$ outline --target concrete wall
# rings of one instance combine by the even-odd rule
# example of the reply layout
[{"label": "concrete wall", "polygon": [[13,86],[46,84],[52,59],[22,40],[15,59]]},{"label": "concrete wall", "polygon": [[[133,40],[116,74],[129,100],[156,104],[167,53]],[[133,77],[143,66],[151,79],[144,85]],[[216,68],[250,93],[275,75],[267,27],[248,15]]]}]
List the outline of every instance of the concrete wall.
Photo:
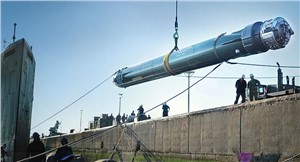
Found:
[{"label": "concrete wall", "polygon": [[[179,156],[186,157],[190,159],[213,159],[221,161],[237,161],[236,153],[240,152],[249,152],[254,153],[254,161],[281,161],[300,152],[300,94],[292,95],[250,102],[244,104],[234,105],[207,110],[194,112],[166,118],[160,118],[126,125],[133,129],[141,140],[149,149],[164,155]],[[98,129],[77,134],[73,134],[67,135],[70,142],[76,141],[92,135],[98,135],[98,137],[77,144],[71,147],[78,150],[100,151],[111,150],[121,137],[119,148],[125,152],[135,151],[136,140],[133,135],[128,130],[122,135],[123,128],[119,126],[107,131],[104,129]],[[51,148],[59,146],[59,139],[62,137],[51,137],[43,140],[47,147]],[[100,146],[103,141],[103,148]]]}]

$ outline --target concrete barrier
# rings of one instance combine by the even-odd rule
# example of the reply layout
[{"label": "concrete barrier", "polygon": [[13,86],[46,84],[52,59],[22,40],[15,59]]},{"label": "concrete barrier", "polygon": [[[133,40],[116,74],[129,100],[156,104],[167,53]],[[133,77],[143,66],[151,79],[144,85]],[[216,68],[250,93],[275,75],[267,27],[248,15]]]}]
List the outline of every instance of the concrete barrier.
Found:
[{"label": "concrete barrier", "polygon": [[[160,153],[160,155],[179,156],[191,159],[212,159],[220,161],[237,161],[237,155],[241,152],[253,153],[253,159],[257,161],[264,159],[276,159],[282,161],[300,152],[300,93],[286,96],[262,100],[212,109],[193,112],[176,116],[164,118],[160,118],[127,124],[134,132],[138,136],[142,143],[146,145],[149,150]],[[125,152],[134,152],[136,145],[136,139],[132,133],[128,130],[122,133],[124,127],[118,126],[109,131],[105,128],[67,135],[70,143],[98,134],[97,138],[90,139],[72,146],[74,150],[80,150],[97,152],[98,151],[111,151],[121,137],[119,145],[119,149]],[[48,149],[58,147],[61,137],[51,137],[42,139]]]}]

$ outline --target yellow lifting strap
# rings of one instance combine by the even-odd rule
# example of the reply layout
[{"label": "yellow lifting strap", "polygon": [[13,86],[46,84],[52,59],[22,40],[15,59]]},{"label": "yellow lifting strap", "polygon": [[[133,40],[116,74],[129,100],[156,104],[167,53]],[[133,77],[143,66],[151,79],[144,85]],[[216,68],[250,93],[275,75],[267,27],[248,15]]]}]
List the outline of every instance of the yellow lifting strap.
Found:
[{"label": "yellow lifting strap", "polygon": [[164,56],[163,63],[163,67],[166,72],[171,75],[176,75],[176,74],[171,68],[169,62],[169,58],[172,53],[173,53],[174,49],[171,50],[171,51]]}]

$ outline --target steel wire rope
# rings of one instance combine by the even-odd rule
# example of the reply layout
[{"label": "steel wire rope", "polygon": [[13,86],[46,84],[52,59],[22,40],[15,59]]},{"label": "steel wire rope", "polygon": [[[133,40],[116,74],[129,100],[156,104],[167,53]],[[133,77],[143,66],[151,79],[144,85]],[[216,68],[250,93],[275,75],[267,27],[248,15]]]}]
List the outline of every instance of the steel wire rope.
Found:
[{"label": "steel wire rope", "polygon": [[[120,126],[124,125],[124,127],[121,135],[119,139],[118,140],[117,144],[114,148],[112,153],[109,158],[110,159],[111,159],[114,153],[114,152],[117,148],[122,138],[124,132],[126,132],[126,130],[130,131],[130,132],[133,136],[135,138],[141,142],[142,146],[146,148],[148,152],[149,151],[151,150],[144,144],[143,143],[142,141],[131,128],[126,125],[128,122],[129,121],[125,121],[127,122],[121,123],[115,126],[121,125]],[[156,160],[156,158],[154,154],[151,156],[154,156],[155,158]],[[139,116],[135,116],[134,118],[138,117]],[[131,147],[132,149],[132,146]]]},{"label": "steel wire rope", "polygon": [[[219,63],[216,67],[206,74],[204,77],[200,79],[190,86],[177,94],[174,96],[159,104],[150,109],[139,115],[139,116],[147,113],[148,112],[149,112],[156,108],[160,106],[164,103],[169,101],[177,97],[185,92],[189,89],[193,87],[193,86],[197,84],[204,79],[210,74],[218,68],[222,63]],[[137,117],[136,115],[135,119]]]},{"label": "steel wire rope", "polygon": [[298,156],[300,155],[300,153],[297,154],[291,157],[284,160],[283,162],[287,162],[292,160]]},{"label": "steel wire rope", "polygon": [[[122,138],[124,132],[126,132],[126,130],[129,130],[134,137],[138,140],[142,142],[141,143],[143,146],[144,147],[148,150],[150,151],[150,149],[145,145],[144,145],[142,141],[131,128],[126,125],[128,122],[127,120],[126,122],[122,123],[119,124],[114,126],[115,127],[119,125],[121,126],[124,125],[124,127],[121,135],[119,139],[118,140],[117,144],[114,148],[112,153],[109,158],[109,160],[112,156],[115,150],[115,148],[116,150]],[[139,116],[135,116],[134,118],[135,118]],[[156,158],[154,154],[151,156],[154,156]]]},{"label": "steel wire rope", "polygon": [[[117,145],[113,148],[113,152],[112,153],[109,157],[109,160],[111,158],[115,150],[119,144],[120,141],[122,136],[123,136],[123,132],[127,131],[124,129],[126,129],[126,125],[129,121],[128,120],[126,121],[123,123],[122,123],[115,125],[115,127],[119,125],[121,126],[124,125],[124,128],[120,137],[118,140]],[[139,116],[134,116],[133,119],[137,117]]]},{"label": "steel wire rope", "polygon": [[[187,88],[180,92],[174,96],[161,103],[146,111],[141,114],[138,115],[133,117],[134,118],[132,119],[137,118],[142,115],[146,114],[146,113],[151,111],[156,108],[160,106],[164,103],[169,101],[177,97],[182,94],[189,89],[204,79],[215,70],[223,63],[219,63],[214,69],[209,72],[203,77]],[[125,125],[127,122],[126,120]],[[123,122],[122,124],[124,124]]]},{"label": "steel wire rope", "polygon": [[112,129],[118,126],[116,125],[114,126],[113,126],[109,128],[108,129],[103,131],[103,132],[96,133],[87,137],[81,139],[73,142],[70,144],[68,145],[72,146],[78,143],[86,141],[91,140],[100,136],[104,135],[106,133],[111,132],[109,131],[114,130]]},{"label": "steel wire rope", "polygon": [[[124,124],[124,127],[120,137],[118,140],[118,141],[115,147],[113,148],[112,153],[109,157],[110,161],[111,159],[112,158],[114,153],[118,146],[121,140],[123,135],[126,130],[127,126],[126,128],[127,121],[124,123],[118,124],[121,126]],[[133,133],[134,133],[132,129],[131,131]]]},{"label": "steel wire rope", "polygon": [[127,121],[123,122],[125,123],[121,123],[114,126],[115,127],[119,126],[120,124],[120,126],[124,125],[124,128],[120,137],[118,140],[117,145],[113,148],[113,152],[112,153],[109,157],[109,160],[111,158],[114,153],[115,150],[119,144],[120,141],[123,135],[123,134],[126,130],[125,131],[126,127],[126,124],[129,122]]},{"label": "steel wire rope", "polygon": [[[107,129],[102,132],[96,133],[87,137],[80,139],[76,141],[72,142],[69,144],[66,145],[71,146],[72,146],[81,142],[82,142],[93,139],[105,134],[106,133],[111,132],[109,131],[114,130],[112,129],[116,127],[119,125],[114,125],[116,126],[113,126]],[[36,155],[26,158],[22,159],[16,162],[21,162],[29,160],[37,157],[43,155],[50,153],[58,149],[59,148],[66,146],[64,145],[57,147],[52,149]]]},{"label": "steel wire rope", "polygon": [[156,153],[156,154],[148,148],[148,146],[142,142],[141,138],[139,138],[139,136],[129,127],[127,127],[129,131],[136,141],[140,141],[140,144],[145,150],[140,149],[141,151],[145,153],[146,151],[148,155],[148,151],[150,153],[151,157],[155,158],[155,160],[160,161],[158,160],[163,161],[159,154]]},{"label": "steel wire rope", "polygon": [[[112,158],[114,153],[118,146],[122,138],[125,131],[125,125],[124,127],[121,134],[120,138],[119,138],[117,143],[115,147],[114,145],[114,148],[111,155],[110,155],[109,159],[111,159]],[[120,126],[121,126],[121,125],[120,124]]]},{"label": "steel wire rope", "polygon": [[[134,118],[132,119],[137,118],[142,115],[146,114],[146,113],[151,111],[162,105],[162,104],[171,100],[177,97],[185,92],[189,89],[191,88],[207,77],[207,76],[217,69],[222,63],[220,63],[215,67],[202,78],[200,79],[190,86],[177,94],[174,96],[161,103],[146,111],[141,114],[138,115],[133,117]],[[126,123],[121,123],[121,125],[124,124],[128,123],[128,121],[124,122]]]},{"label": "steel wire rope", "polygon": [[[253,66],[257,66],[272,67],[279,67],[276,65],[272,65],[258,64],[246,63],[234,62],[226,61],[226,63],[234,65],[235,64],[244,65]],[[280,64],[280,67],[285,68],[300,68],[300,66],[281,66]]]},{"label": "steel wire rope", "polygon": [[[177,97],[182,94],[186,91],[194,86],[204,79],[210,74],[218,68],[222,63],[220,63],[213,69],[202,78],[200,79],[190,86],[164,102],[150,109],[139,115],[140,116],[146,113],[151,111],[160,106],[164,103],[169,101]],[[40,125],[51,118],[59,113],[72,105],[90,93],[97,88],[102,84],[115,75],[117,73],[115,73],[108,78],[102,82],[86,93],[70,104],[63,109],[61,110],[57,113],[46,120],[45,120],[38,125],[32,128],[32,129]],[[40,154],[33,156],[32,157],[23,159],[17,162],[20,162],[34,158],[38,156],[46,154],[51,152],[61,147],[58,147]],[[71,146],[77,144],[77,143],[85,141],[93,137],[94,136],[98,137],[97,134],[86,137],[87,138],[81,139],[70,144],[69,145]],[[109,130],[110,130],[119,125],[117,125],[115,126],[114,126],[105,131],[105,132]],[[128,122],[126,121],[126,122],[121,124],[125,124]],[[134,118],[138,117],[139,116],[135,116]],[[102,135],[103,131],[100,135]],[[120,141],[121,137],[119,140]],[[114,150],[113,151],[114,153]]]},{"label": "steel wire rope", "polygon": [[[202,78],[197,81],[193,84],[179,93],[165,101],[166,102],[167,102],[177,97],[182,94],[186,91],[192,87],[197,84],[204,79],[210,74],[218,68],[222,63],[220,63],[213,69]],[[109,128],[103,132],[101,132],[98,134],[94,134],[85,138],[81,139],[77,141],[75,141],[69,144],[69,146],[75,145],[76,144],[87,140],[91,138],[95,138],[107,132],[113,128],[117,127],[119,125],[112,126],[114,127]],[[109,79],[117,73],[114,73],[114,74],[96,86],[92,89],[76,100],[70,104],[66,107],[64,109],[68,108],[69,107],[73,104],[75,103],[82,98],[94,90]],[[62,146],[55,148],[40,154],[38,154],[34,156],[17,161],[17,162],[21,162],[27,160],[43,155],[51,152],[63,146]],[[156,108],[162,105],[165,102],[162,102],[162,103],[150,109],[139,115],[139,116],[151,111]],[[125,123],[121,123],[120,125],[127,124],[128,122],[127,120]],[[46,120],[44,121],[38,125],[34,127],[34,128],[45,122]],[[135,118],[139,117],[137,116],[133,117]],[[60,113],[62,111],[61,109]],[[121,139],[120,137],[119,141]]]},{"label": "steel wire rope", "polygon": [[[215,76],[217,77],[205,77],[208,79],[235,79],[240,78],[240,76],[236,77],[231,77],[233,76],[227,77],[219,77]],[[277,77],[254,77],[257,79],[275,79],[279,77]],[[189,76],[192,78],[202,78],[205,76]],[[177,76],[175,77],[186,77],[188,76],[179,75]],[[300,75],[296,75],[293,77],[300,77]]]},{"label": "steel wire rope", "polygon": [[54,114],[38,124],[31,128],[31,130],[39,126],[55,116],[71,106],[86,96],[96,89],[112,77],[118,72],[116,72],[114,73],[106,79],[87,92],[78,98],[74,101],[72,102],[68,105],[63,108]]},{"label": "steel wire rope", "polygon": [[[162,159],[159,155],[156,155],[151,152],[153,151],[149,151],[151,150],[144,144],[143,143],[142,141],[138,136],[131,128],[126,125],[128,123],[126,122],[124,123],[118,124],[121,126],[124,124],[124,126],[122,134],[119,139],[117,145],[114,147],[113,152],[109,158],[110,159],[111,159],[114,153],[114,150],[117,149],[118,146],[120,142],[124,132],[126,132],[126,130],[128,130],[134,138],[136,141],[140,141],[140,145],[144,147],[144,149],[147,149],[145,150],[140,150],[144,153],[149,154],[146,152],[150,152],[150,156],[155,158],[158,162],[159,161],[156,156],[158,156],[162,162],[161,158]],[[134,156],[133,159],[135,156],[134,154]]]},{"label": "steel wire rope", "polygon": [[[161,103],[146,111],[141,114],[138,115],[133,117],[134,118],[132,119],[137,118],[142,115],[146,114],[146,113],[151,111],[156,108],[160,106],[164,103],[169,101],[177,97],[182,94],[195,85],[204,79],[210,74],[218,68],[222,63],[219,63],[216,67],[209,72],[203,77],[187,88],[180,92],[174,96]],[[125,125],[127,122],[126,120]],[[124,124],[123,122],[122,124]]]},{"label": "steel wire rope", "polygon": [[113,156],[113,155],[119,144],[125,131],[126,131],[126,127],[127,121],[124,123],[118,124],[121,126],[124,124],[124,127],[120,137],[118,140],[118,141],[115,147],[113,148],[112,153],[109,157],[110,161],[111,159]]},{"label": "steel wire rope", "polygon": [[59,148],[64,147],[62,146],[55,148],[44,152],[30,157],[19,160],[16,162],[21,162],[29,160],[37,157],[42,155],[50,153],[54,151]]}]

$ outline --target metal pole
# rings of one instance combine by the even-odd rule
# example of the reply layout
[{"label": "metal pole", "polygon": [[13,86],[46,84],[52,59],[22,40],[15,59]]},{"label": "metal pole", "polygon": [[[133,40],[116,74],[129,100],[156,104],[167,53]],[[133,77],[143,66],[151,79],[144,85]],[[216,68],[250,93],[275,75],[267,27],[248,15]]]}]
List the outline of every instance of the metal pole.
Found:
[{"label": "metal pole", "polygon": [[121,99],[123,94],[119,93],[119,97],[120,95],[119,100],[119,113],[121,116]]},{"label": "metal pole", "polygon": [[190,111],[190,87],[189,89],[190,85],[190,78],[194,72],[195,71],[190,71],[186,72],[186,73],[188,77],[188,114]]},{"label": "metal pole", "polygon": [[82,120],[82,114],[83,110],[80,110],[81,114],[80,112],[80,131],[81,133]]},{"label": "metal pole", "polygon": [[18,24],[14,23],[14,34],[12,38],[14,43],[16,38],[15,36],[16,30],[16,25]]},{"label": "metal pole", "polygon": [[189,87],[188,92],[188,114],[190,111],[190,87],[189,89],[190,85],[190,72],[188,75],[188,89]]}]

